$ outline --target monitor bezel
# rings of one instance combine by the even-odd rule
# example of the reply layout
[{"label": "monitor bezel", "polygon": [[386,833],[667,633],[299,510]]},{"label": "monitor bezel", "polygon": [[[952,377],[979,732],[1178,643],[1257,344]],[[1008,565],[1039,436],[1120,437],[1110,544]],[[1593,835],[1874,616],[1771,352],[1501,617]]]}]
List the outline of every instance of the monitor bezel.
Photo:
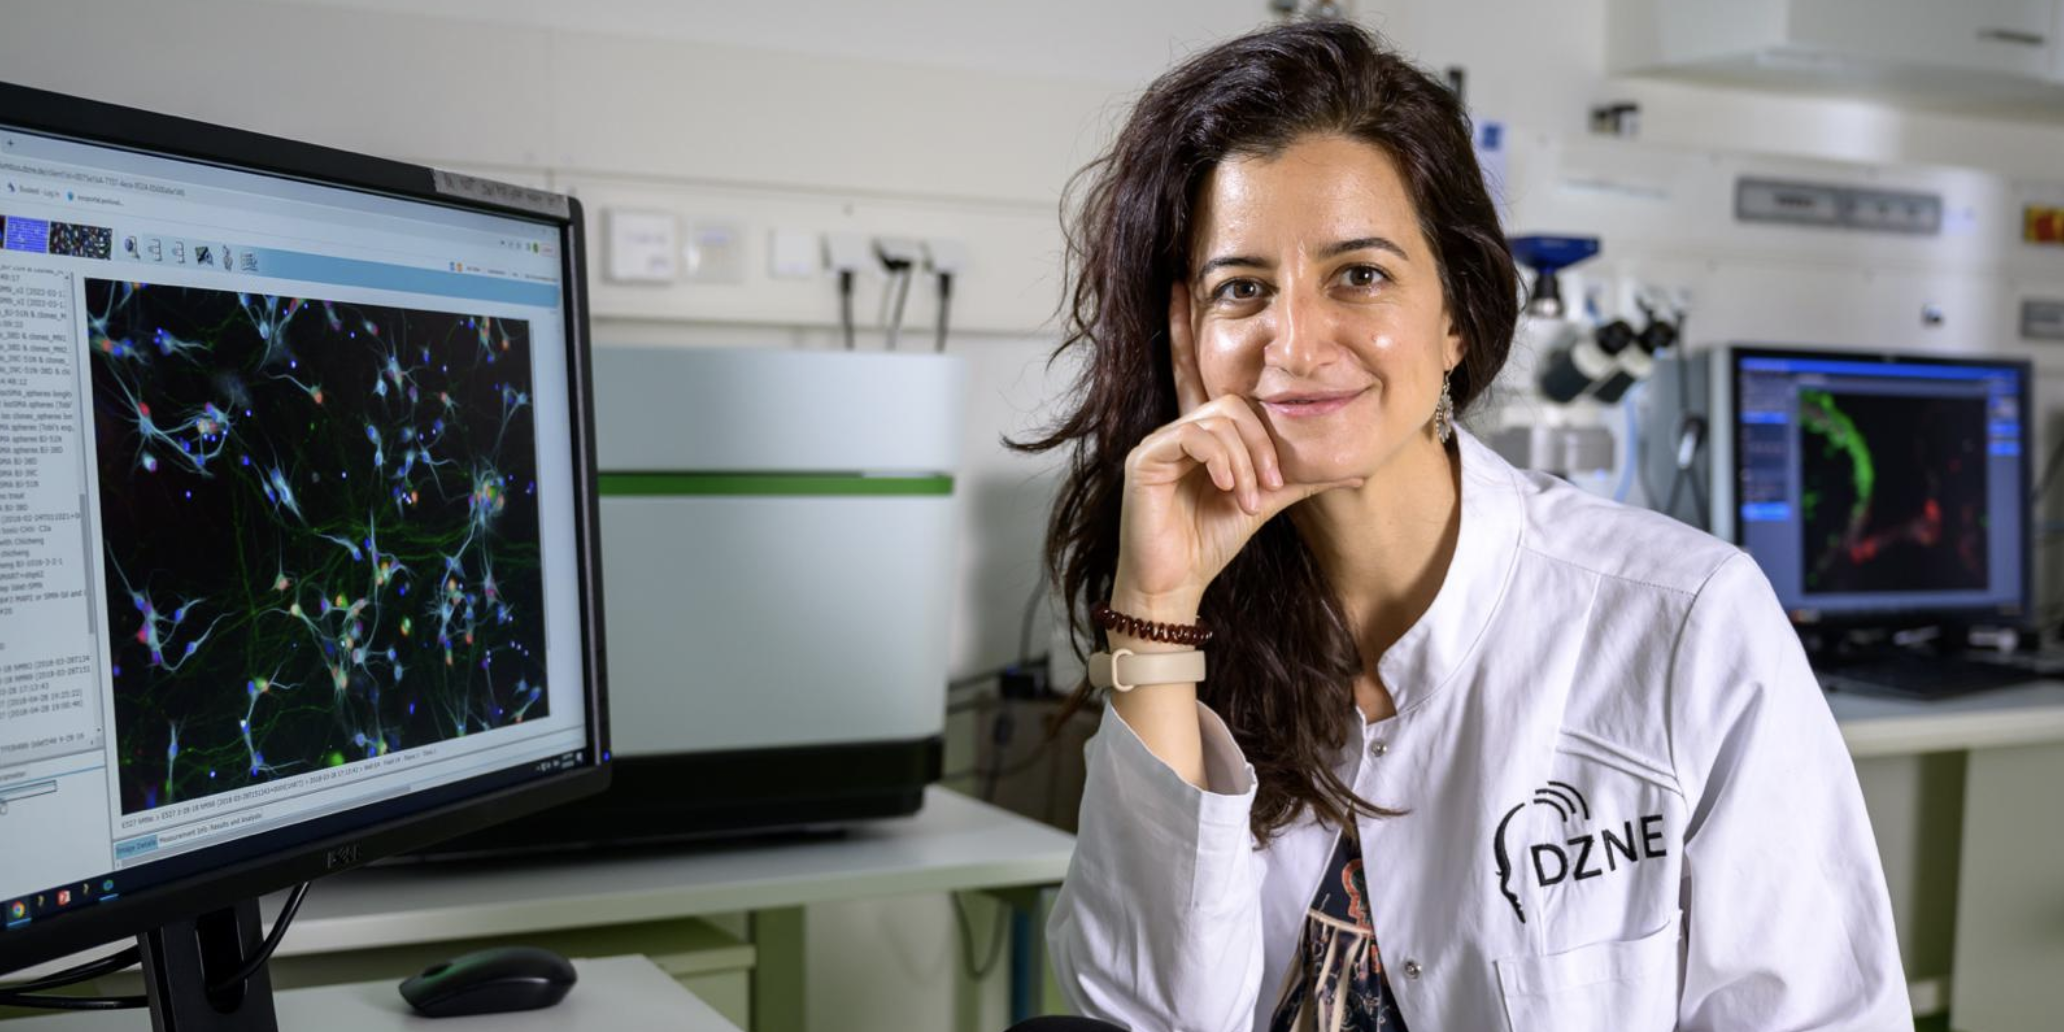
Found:
[{"label": "monitor bezel", "polygon": [[[1968,356],[1756,343],[1728,345],[1724,350],[1726,373],[1727,462],[1714,473],[1725,481],[1729,540],[1746,551],[1738,498],[1743,426],[1740,418],[1742,365],[1744,360],[1760,358],[1828,360],[1912,366],[1919,365],[1996,368],[2018,373],[2021,438],[2018,460],[2024,495],[2031,486],[2033,364],[2029,360],[1988,356]],[[1902,626],[1922,622],[2026,626],[2033,618],[2033,518],[2025,512],[2021,521],[2019,610],[2009,613],[2003,605],[1958,606],[1946,605],[1864,610],[1842,609],[1786,610],[1794,624],[1824,628]],[[1811,619],[1801,619],[1801,613],[1812,613]]]},{"label": "monitor bezel", "polygon": [[[197,851],[194,856],[221,858],[220,866],[0,934],[0,975],[143,933],[177,920],[355,867],[600,792],[609,784],[605,651],[603,641],[592,377],[586,291],[583,210],[577,199],[566,198],[563,213],[504,203],[473,195],[462,197],[438,191],[436,169],[8,83],[0,82],[0,127],[466,210],[522,219],[557,228],[560,233],[574,461],[576,577],[580,590],[578,616],[588,734],[585,759],[574,767],[494,789],[485,786],[508,775],[510,767],[452,784],[462,798],[286,845],[267,842],[270,836],[301,840],[339,815],[296,824]],[[256,857],[239,855],[268,845],[276,850]]]}]

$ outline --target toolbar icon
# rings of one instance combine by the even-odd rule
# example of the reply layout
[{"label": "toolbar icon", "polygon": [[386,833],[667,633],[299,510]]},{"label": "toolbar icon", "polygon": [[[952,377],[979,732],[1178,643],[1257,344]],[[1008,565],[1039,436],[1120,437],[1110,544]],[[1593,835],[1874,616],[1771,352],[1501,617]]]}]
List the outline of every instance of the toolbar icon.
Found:
[{"label": "toolbar icon", "polygon": [[171,251],[175,264],[186,264],[187,258],[186,247],[184,241],[176,240],[172,242]]},{"label": "toolbar icon", "polygon": [[164,261],[164,251],[162,239],[151,237],[146,239],[145,250],[152,262],[160,262]]},{"label": "toolbar icon", "polygon": [[128,258],[137,259],[141,257],[138,239],[133,235],[125,235],[123,243],[123,252]]},{"label": "toolbar icon", "polygon": [[69,889],[61,889],[57,891],[57,905],[60,907],[66,907],[70,905],[72,901],[72,895]]},{"label": "toolbar icon", "polygon": [[211,245],[199,244],[195,248],[195,263],[201,265],[213,265],[215,260]]},{"label": "toolbar icon", "polygon": [[17,900],[9,904],[8,917],[10,922],[24,920],[27,916],[27,905],[25,901]]}]

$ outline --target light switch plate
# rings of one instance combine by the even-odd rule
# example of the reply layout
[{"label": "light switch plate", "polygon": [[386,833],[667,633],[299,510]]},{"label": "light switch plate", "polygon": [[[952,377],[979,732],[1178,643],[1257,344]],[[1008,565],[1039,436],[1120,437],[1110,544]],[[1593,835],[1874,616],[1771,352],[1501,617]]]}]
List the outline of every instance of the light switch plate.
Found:
[{"label": "light switch plate", "polygon": [[689,282],[709,284],[744,284],[746,277],[746,235],[743,226],[727,222],[698,222],[691,227],[682,248],[682,278]]},{"label": "light switch plate", "polygon": [[823,268],[823,258],[818,236],[812,231],[775,229],[769,233],[769,275],[778,279],[815,279]]},{"label": "light switch plate", "polygon": [[606,213],[605,224],[608,280],[622,283],[670,283],[680,275],[678,221],[673,214],[662,211],[610,209]]}]

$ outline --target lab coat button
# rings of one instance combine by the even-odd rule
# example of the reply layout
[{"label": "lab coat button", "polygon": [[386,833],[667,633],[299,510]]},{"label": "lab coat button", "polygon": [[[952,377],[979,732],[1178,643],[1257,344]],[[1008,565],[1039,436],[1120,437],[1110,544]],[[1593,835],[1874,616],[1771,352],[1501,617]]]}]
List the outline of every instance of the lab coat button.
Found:
[{"label": "lab coat button", "polygon": [[1384,741],[1378,740],[1370,745],[1369,752],[1372,757],[1380,759],[1386,755],[1388,751],[1388,746]]},{"label": "lab coat button", "polygon": [[1407,979],[1416,981],[1421,977],[1423,970],[1420,964],[1415,960],[1407,960],[1402,968]]}]

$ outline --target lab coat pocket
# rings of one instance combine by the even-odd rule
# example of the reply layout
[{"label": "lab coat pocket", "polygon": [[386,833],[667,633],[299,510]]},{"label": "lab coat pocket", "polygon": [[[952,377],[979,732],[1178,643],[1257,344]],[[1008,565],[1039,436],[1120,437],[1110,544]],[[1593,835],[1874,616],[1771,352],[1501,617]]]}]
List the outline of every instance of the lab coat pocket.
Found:
[{"label": "lab coat pocket", "polygon": [[1511,1032],[1570,1032],[1611,1028],[1631,1032],[1674,1029],[1676,1023],[1680,915],[1675,911],[1661,929],[1636,940],[1593,943],[1554,955],[1507,957],[1495,963]]}]

